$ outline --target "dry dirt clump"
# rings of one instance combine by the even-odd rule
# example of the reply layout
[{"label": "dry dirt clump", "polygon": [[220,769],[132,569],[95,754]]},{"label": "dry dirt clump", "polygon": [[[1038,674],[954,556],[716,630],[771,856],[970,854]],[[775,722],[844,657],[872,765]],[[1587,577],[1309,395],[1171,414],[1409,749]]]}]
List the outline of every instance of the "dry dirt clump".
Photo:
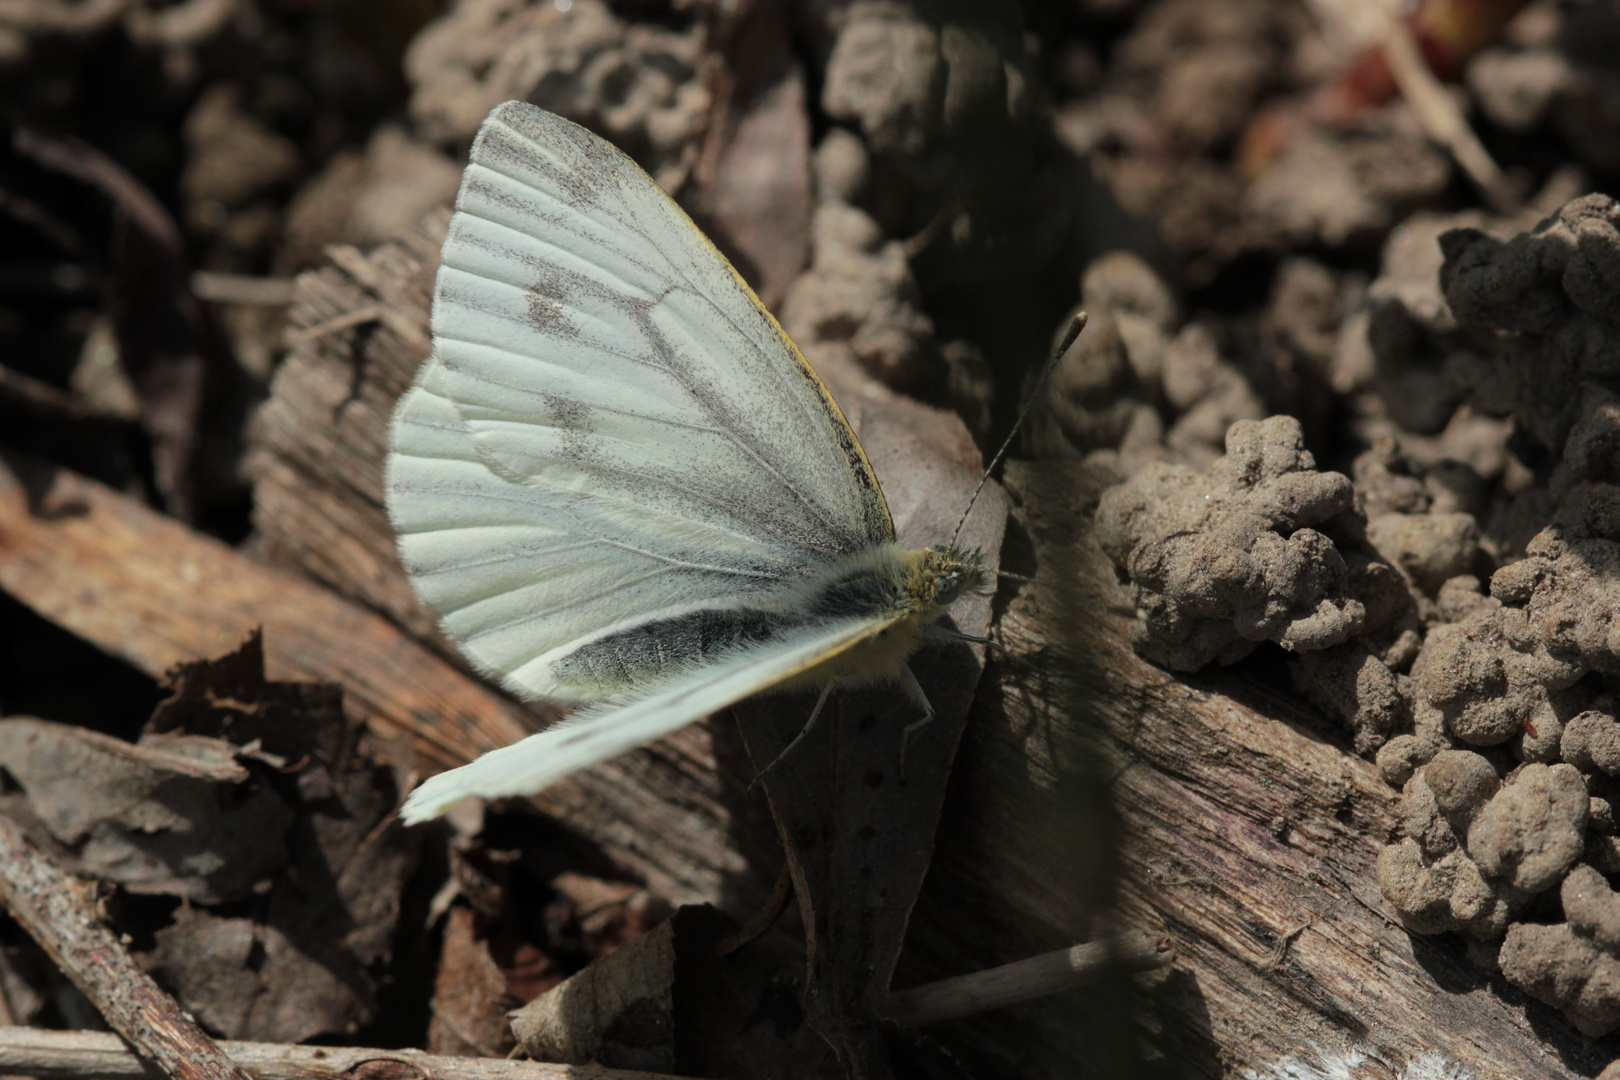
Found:
[{"label": "dry dirt clump", "polygon": [[1360,629],[1365,615],[1361,604],[1346,596],[1347,570],[1330,539],[1312,528],[1351,506],[1350,480],[1340,474],[1317,472],[1297,421],[1288,416],[1234,424],[1227,437],[1227,454],[1202,474],[1182,465],[1154,463],[1105,495],[1097,513],[1097,536],[1103,548],[1135,585],[1135,599],[1141,615],[1139,648],[1144,655],[1177,670],[1195,670],[1212,661],[1234,663],[1267,639],[1299,652],[1338,645]]},{"label": "dry dirt clump", "polygon": [[1054,117],[1057,136],[1077,153],[1089,157],[1123,207],[1154,222],[1165,243],[1190,262],[1194,277],[1206,278],[1253,243],[1250,227],[1242,212],[1245,182],[1222,158],[1238,138],[1260,97],[1289,80],[1288,55],[1308,23],[1298,7],[1269,0],[1237,4],[1209,4],[1191,0],[1151,4],[1123,39],[1098,91],[1065,104]]},{"label": "dry dirt clump", "polygon": [[1485,939],[1501,934],[1512,911],[1522,906],[1527,894],[1508,882],[1489,881],[1464,842],[1483,810],[1502,790],[1498,775],[1485,757],[1466,751],[1442,751],[1412,776],[1404,786],[1400,809],[1406,840],[1383,849],[1377,866],[1382,890],[1408,927],[1424,934],[1460,929]]},{"label": "dry dirt clump", "polygon": [[1292,135],[1282,152],[1246,193],[1245,203],[1261,236],[1275,236],[1292,245],[1323,243],[1333,246],[1364,243],[1385,233],[1410,210],[1432,199],[1449,182],[1452,165],[1444,153],[1427,140],[1414,114],[1401,103],[1368,113],[1344,129],[1305,128]]},{"label": "dry dirt clump", "polygon": [[1033,42],[1017,5],[960,3],[955,0],[858,0],[852,3],[806,4],[802,23],[825,62],[819,104],[826,117],[861,137],[883,177],[868,206],[890,236],[913,237],[917,271],[939,283],[991,284],[1051,259],[1071,235],[1069,220],[1074,196],[1066,162],[1038,137],[1039,100]]},{"label": "dry dirt clump", "polygon": [[[1133,472],[1141,454],[1158,455],[1164,429],[1157,410],[1143,399],[1145,390],[1135,362],[1140,345],[1125,339],[1119,320],[1110,307],[1084,305],[1090,316],[1085,331],[1063,355],[1051,376],[1040,408],[1033,416],[1026,440],[1045,457],[1090,456],[1098,451],[1111,451],[1125,473]],[[1162,365],[1163,341],[1156,328],[1150,328],[1153,336],[1149,345]]]},{"label": "dry dirt clump", "polygon": [[1511,741],[1515,752],[1523,760],[1555,759],[1564,721],[1579,712],[1584,698],[1576,684],[1585,671],[1578,665],[1550,653],[1531,637],[1521,612],[1491,604],[1460,621],[1431,628],[1412,670],[1418,694],[1442,713],[1449,733],[1470,746],[1492,746]]},{"label": "dry dirt clump", "polygon": [[700,23],[683,30],[622,19],[602,0],[512,2],[508,0],[475,0],[458,4],[416,36],[405,57],[405,71],[412,88],[409,111],[417,132],[431,143],[465,146],[493,106],[511,99],[527,100],[591,128],[634,156],[667,190],[678,188],[694,164],[711,100],[698,73],[704,42]]},{"label": "dry dirt clump", "polygon": [[1534,895],[1555,887],[1582,856],[1590,803],[1579,771],[1568,764],[1524,766],[1502,783],[1489,760],[1471,751],[1444,750],[1414,774],[1402,790],[1401,814],[1406,840],[1383,849],[1378,862],[1379,885],[1405,925],[1419,934],[1458,929],[1479,940],[1497,940]]},{"label": "dry dirt clump", "polygon": [[858,129],[874,153],[910,160],[917,169],[939,161],[962,145],[979,145],[1006,136],[1008,128],[1028,122],[1032,73],[1015,21],[1005,11],[921,0],[857,0],[836,17],[837,33],[827,60],[821,104],[829,116]]},{"label": "dry dirt clump", "polygon": [[[1585,530],[1554,524],[1530,543],[1525,559],[1501,570],[1492,580],[1492,593],[1505,604],[1520,605],[1525,631],[1540,649],[1583,674],[1594,670],[1612,678],[1620,674],[1620,542],[1607,535],[1580,535]],[[1606,485],[1598,512],[1612,513],[1619,491]]]},{"label": "dry dirt clump", "polygon": [[930,317],[922,310],[922,299],[903,241],[885,240],[881,225],[857,204],[870,170],[869,154],[859,137],[842,128],[833,128],[824,137],[814,157],[817,203],[811,221],[811,259],[809,268],[788,288],[779,313],[784,327],[812,362],[853,361],[890,386],[903,391],[922,392],[934,383],[940,364]]},{"label": "dry dirt clump", "polygon": [[1527,993],[1559,1008],[1582,1033],[1595,1038],[1620,1028],[1620,901],[1602,874],[1591,866],[1579,866],[1567,875],[1559,891],[1566,922],[1550,925],[1527,923],[1509,927],[1499,955],[1503,974]]},{"label": "dry dirt clump", "polygon": [[[1481,215],[1417,217],[1392,235],[1360,311],[1341,321],[1334,346],[1312,352],[1332,386],[1352,399],[1352,426],[1370,440],[1345,476],[1317,472],[1291,416],[1231,424],[1226,455],[1201,474],[1167,460],[1187,454],[1172,433],[1220,397],[1212,394],[1177,416],[1162,444],[1128,453],[1128,420],[1141,408],[1176,415],[1178,337],[1152,323],[1128,342],[1111,312],[1089,354],[1093,397],[1065,392],[1089,411],[1052,409],[1047,441],[1104,455],[1133,477],[1105,492],[1096,519],[1098,541],[1136,591],[1142,655],[1179,671],[1243,658],[1266,639],[1287,647],[1298,689],[1345,723],[1400,796],[1400,837],[1378,857],[1379,886],[1406,927],[1416,933],[1460,932],[1477,943],[1472,953],[1528,992],[1563,1009],[1581,1031],[1601,1035],[1620,1025],[1620,911],[1604,875],[1620,873],[1615,806],[1620,758],[1620,393],[1620,203],[1588,195],[1514,236],[1515,221]],[[1560,894],[1566,923],[1540,925]]]},{"label": "dry dirt clump", "polygon": [[1082,275],[1080,309],[1090,313],[1088,327],[1059,361],[1029,422],[1028,445],[1039,456],[1053,458],[1084,457],[1129,476],[1150,461],[1178,462],[1196,469],[1207,468],[1222,455],[1228,429],[1238,420],[1260,420],[1266,408],[1243,372],[1223,356],[1213,326],[1199,320],[1182,325],[1179,305],[1169,285],[1139,256],[1116,250],[1091,261]]},{"label": "dry dirt clump", "polygon": [[[1403,783],[1403,841],[1386,849],[1379,861],[1380,885],[1409,928],[1425,934],[1456,928],[1488,943],[1501,939],[1500,968],[1509,981],[1563,1011],[1582,1032],[1598,1036],[1620,1027],[1620,967],[1616,966],[1613,895],[1603,875],[1620,871],[1611,779],[1620,768],[1620,727],[1613,690],[1620,667],[1620,446],[1615,287],[1620,278],[1620,216],[1612,199],[1591,196],[1573,201],[1529,232],[1505,241],[1473,227],[1442,233],[1444,301],[1425,328],[1432,343],[1446,334],[1477,349],[1472,368],[1489,376],[1465,391],[1477,406],[1510,416],[1516,432],[1540,445],[1544,455],[1535,503],[1480,486],[1484,478],[1450,469],[1447,489],[1463,488],[1472,499],[1457,499],[1390,453],[1358,462],[1358,480],[1366,480],[1367,537],[1407,576],[1427,630],[1406,688],[1416,716],[1428,716],[1428,734],[1394,739],[1378,759],[1388,780]],[[1464,568],[1392,546],[1387,513],[1433,512],[1444,500],[1463,516],[1501,514],[1502,503],[1540,507],[1544,527],[1522,545],[1523,556],[1490,574],[1488,595]],[[1486,782],[1463,787],[1478,794],[1461,802],[1442,793],[1463,757]],[[1566,923],[1514,922],[1545,907],[1532,899],[1559,887]],[[1445,748],[1459,744],[1483,748],[1505,745],[1512,758]],[[1500,530],[1494,554],[1511,557],[1521,548]],[[1487,781],[1520,760],[1494,795]],[[1403,316],[1422,308],[1409,294],[1399,310]]]},{"label": "dry dirt clump", "polygon": [[1484,116],[1497,127],[1520,136],[1555,130],[1585,167],[1607,173],[1620,169],[1620,12],[1607,3],[1558,5],[1556,19],[1540,19],[1524,27],[1508,41],[1480,52],[1465,69],[1465,82]]},{"label": "dry dirt clump", "polygon": [[1560,452],[1578,413],[1583,383],[1620,384],[1620,204],[1605,195],[1590,195],[1570,202],[1531,231],[1505,242],[1476,229],[1456,229],[1439,238],[1446,258],[1439,275],[1446,299],[1461,325],[1493,333],[1494,350],[1473,392],[1476,403],[1488,413],[1512,416],[1518,429],[1555,454]]},{"label": "dry dirt clump", "polygon": [[329,244],[340,243],[369,246],[410,235],[428,212],[453,200],[461,178],[461,167],[444,152],[412,136],[403,128],[391,125],[378,128],[363,148],[341,150],[296,194],[287,208],[285,232],[275,258],[278,271],[289,273],[319,265]]},{"label": "dry dirt clump", "polygon": [[1351,248],[1375,244],[1403,215],[1437,198],[1453,174],[1448,156],[1431,142],[1406,104],[1373,97],[1328,124],[1306,123],[1300,109],[1276,110],[1326,75],[1333,47],[1324,41],[1319,11],[1271,0],[1216,4],[1177,0],[1151,5],[1120,42],[1096,90],[1061,105],[1054,118],[1058,138],[1092,161],[1122,206],[1154,222],[1163,241],[1183,259],[1190,281],[1206,282],[1243,254],[1276,254],[1311,246]]}]

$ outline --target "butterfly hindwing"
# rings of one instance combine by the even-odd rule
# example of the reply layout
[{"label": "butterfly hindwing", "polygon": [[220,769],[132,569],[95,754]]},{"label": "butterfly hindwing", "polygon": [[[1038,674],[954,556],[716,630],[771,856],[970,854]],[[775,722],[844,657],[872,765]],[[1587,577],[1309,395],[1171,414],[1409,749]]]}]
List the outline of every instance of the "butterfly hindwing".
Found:
[{"label": "butterfly hindwing", "polygon": [[894,617],[832,622],[743,649],[717,663],[699,668],[647,697],[619,706],[608,706],[556,725],[513,745],[487,753],[470,764],[430,778],[410,794],[401,812],[406,823],[415,823],[436,816],[458,800],[471,796],[495,798],[532,794],[574,772],[666,735],[701,717],[789,679],[882,632],[895,621]]},{"label": "butterfly hindwing", "polygon": [[525,697],[594,700],[602,691],[559,682],[556,666],[587,641],[637,625],[755,603],[808,574],[893,537],[893,527],[875,478],[852,432],[818,379],[743,282],[667,195],[621,151],[577,126],[522,102],[496,108],[479,133],[450,227],[434,300],[435,354],[396,413],[387,487],[389,506],[408,571],[447,631],[475,661]]}]

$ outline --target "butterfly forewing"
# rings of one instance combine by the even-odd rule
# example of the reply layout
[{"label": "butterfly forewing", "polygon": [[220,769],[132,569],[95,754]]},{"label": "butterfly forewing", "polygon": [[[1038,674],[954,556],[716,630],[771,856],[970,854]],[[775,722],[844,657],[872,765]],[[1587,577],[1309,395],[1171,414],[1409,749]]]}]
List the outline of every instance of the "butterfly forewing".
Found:
[{"label": "butterfly forewing", "polygon": [[648,622],[758,604],[790,582],[894,537],[892,524],[870,467],[826,391],[754,296],[672,200],[625,155],[583,129],[521,102],[492,112],[475,144],[447,239],[434,302],[435,353],[396,415],[388,480],[389,505],[406,563],[420,592],[471,657],[525,695],[580,701],[607,692],[558,683],[555,666],[586,642]]}]

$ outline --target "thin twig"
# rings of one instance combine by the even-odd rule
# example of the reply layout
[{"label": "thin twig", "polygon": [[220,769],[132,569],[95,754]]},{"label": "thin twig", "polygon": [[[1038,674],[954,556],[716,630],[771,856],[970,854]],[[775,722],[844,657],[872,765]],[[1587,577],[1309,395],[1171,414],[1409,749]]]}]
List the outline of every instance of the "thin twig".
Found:
[{"label": "thin twig", "polygon": [[46,415],[70,419],[96,418],[102,414],[75,395],[46,382],[0,364],[0,401],[8,401]]},{"label": "thin twig", "polygon": [[112,1027],[164,1074],[177,1080],[248,1080],[247,1074],[237,1067],[152,979],[135,962],[118,939],[100,920],[94,885],[65,873],[36,848],[10,820],[0,815],[0,903],[95,1006]]},{"label": "thin twig", "polygon": [[79,180],[97,189],[110,199],[149,237],[176,260],[184,260],[186,247],[180,229],[160,200],[132,173],[103,152],[75,137],[20,127],[13,132],[12,143],[16,151],[47,168]]},{"label": "thin twig", "polygon": [[310,326],[288,331],[286,335],[289,344],[295,347],[312,342],[327,336],[362,325],[382,321],[382,305],[367,304]]},{"label": "thin twig", "polygon": [[[681,1080],[673,1077],[592,1066],[565,1065],[490,1058],[443,1057],[414,1050],[324,1047],[223,1041],[217,1045],[247,1074],[257,1080],[306,1080],[329,1077],[362,1080],[367,1078],[430,1077],[434,1080]],[[15,1027],[0,1027],[0,1074],[23,1073],[41,1080],[148,1080],[151,1074],[115,1034],[95,1032],[65,1032]]]},{"label": "thin twig", "polygon": [[1070,947],[969,975],[949,978],[889,995],[882,1011],[885,1018],[906,1026],[922,1026],[1023,1002],[1089,983],[1113,971],[1141,971],[1165,966],[1173,961],[1176,953],[1165,943],[1153,940],[1137,930],[1109,939]]},{"label": "thin twig", "polygon": [[205,271],[196,271],[191,276],[191,288],[199,299],[210,302],[254,306],[283,306],[293,303],[297,283],[291,278],[263,277]]},{"label": "thin twig", "polygon": [[1429,137],[1447,149],[1470,178],[1493,210],[1505,214],[1513,213],[1520,207],[1501,171],[1473,131],[1457,102],[1446,90],[1431,70],[1411,29],[1405,20],[1392,12],[1388,18],[1384,49],[1391,76]]}]

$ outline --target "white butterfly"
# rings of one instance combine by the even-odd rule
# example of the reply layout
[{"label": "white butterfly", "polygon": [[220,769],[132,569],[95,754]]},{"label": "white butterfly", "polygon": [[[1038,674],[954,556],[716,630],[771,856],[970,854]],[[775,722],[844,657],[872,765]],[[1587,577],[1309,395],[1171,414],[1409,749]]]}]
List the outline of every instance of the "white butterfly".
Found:
[{"label": "white butterfly", "polygon": [[445,242],[433,306],[434,353],[394,413],[386,483],[388,508],[412,582],[448,634],[476,665],[521,697],[592,706],[562,724],[430,779],[410,794],[401,813],[409,823],[429,819],[464,797],[525,795],[763,690],[821,686],[899,682],[929,718],[933,712],[905,662],[932,619],[986,577],[976,551],[900,548],[883,494],[856,437],[821,381],[741,278],[674,202],[629,157],[584,129],[524,102],[508,102],[492,111],[477,135]]}]

